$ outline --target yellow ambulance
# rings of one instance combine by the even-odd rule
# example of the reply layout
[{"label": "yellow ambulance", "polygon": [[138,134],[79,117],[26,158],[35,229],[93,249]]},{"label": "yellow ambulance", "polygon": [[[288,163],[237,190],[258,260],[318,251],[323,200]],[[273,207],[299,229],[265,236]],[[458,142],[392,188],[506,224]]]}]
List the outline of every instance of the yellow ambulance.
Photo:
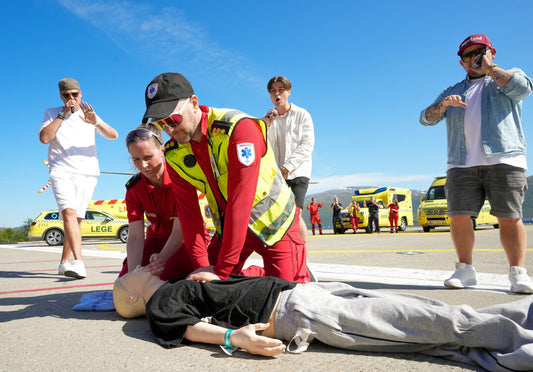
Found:
[{"label": "yellow ambulance", "polygon": [[[422,227],[424,232],[428,232],[438,226],[450,226],[450,220],[447,214],[447,202],[444,189],[446,181],[446,176],[442,177],[436,177],[427,192],[426,195],[421,197],[421,203],[418,209],[418,214],[417,218],[419,223]],[[477,225],[486,224],[493,224],[495,228],[499,227],[498,222],[496,217],[490,214],[490,204],[488,200],[486,200],[477,218],[472,218],[472,223],[475,230]]]},{"label": "yellow ambulance", "polygon": [[[125,199],[110,199],[106,200],[91,200],[88,208],[97,209],[106,212],[115,216],[119,218],[127,219],[127,211]],[[205,222],[206,223],[206,227],[209,231],[214,232],[215,228],[207,200],[206,196],[202,193],[198,192],[198,196],[200,208]]]},{"label": "yellow ambulance", "polygon": [[[400,231],[405,231],[407,226],[413,226],[413,216],[411,190],[405,188],[391,187],[378,187],[380,188],[361,189],[355,190],[352,199],[357,202],[361,210],[357,214],[359,218],[358,227],[363,229],[367,232],[370,232],[368,224],[369,220],[368,208],[366,206],[366,202],[370,201],[373,196],[380,207],[379,212],[379,223],[380,227],[389,227],[389,212],[388,205],[396,198],[399,205],[399,227]],[[353,228],[348,210],[348,208],[341,210],[342,222],[342,227],[338,222],[334,228],[336,232],[341,233]]]}]

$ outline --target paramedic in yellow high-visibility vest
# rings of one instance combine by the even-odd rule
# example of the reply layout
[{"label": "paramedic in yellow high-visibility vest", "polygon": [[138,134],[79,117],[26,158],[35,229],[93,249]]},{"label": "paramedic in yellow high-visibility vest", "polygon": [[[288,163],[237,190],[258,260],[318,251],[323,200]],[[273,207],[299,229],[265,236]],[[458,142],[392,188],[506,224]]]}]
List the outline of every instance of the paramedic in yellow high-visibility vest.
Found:
[{"label": "paramedic in yellow high-visibility vest", "polygon": [[[146,111],[142,122],[150,122],[166,132],[172,138],[165,146],[165,155],[174,190],[178,199],[178,212],[186,245],[189,250],[195,271],[187,278],[193,280],[205,280],[226,279],[230,273],[240,273],[247,258],[255,251],[264,259],[264,269],[252,266],[246,274],[251,275],[263,274],[301,283],[309,282],[309,273],[307,269],[305,241],[300,237],[298,224],[300,211],[295,207],[294,198],[277,166],[271,149],[266,140],[266,126],[262,120],[251,117],[237,110],[212,108],[200,105],[191,85],[183,75],[176,73],[165,73],[155,77],[148,85],[145,92]],[[207,247],[204,239],[203,220],[198,202],[197,189],[205,194],[208,200],[216,230],[215,235]]]}]

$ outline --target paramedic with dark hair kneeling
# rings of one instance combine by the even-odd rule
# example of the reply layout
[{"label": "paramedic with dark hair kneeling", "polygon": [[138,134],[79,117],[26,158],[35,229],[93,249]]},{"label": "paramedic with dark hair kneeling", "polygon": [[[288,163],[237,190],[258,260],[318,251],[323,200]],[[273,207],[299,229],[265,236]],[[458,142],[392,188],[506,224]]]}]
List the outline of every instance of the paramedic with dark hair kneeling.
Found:
[{"label": "paramedic with dark hair kneeling", "polygon": [[[142,122],[151,122],[167,133],[172,138],[165,146],[165,155],[175,194],[180,199],[178,210],[185,242],[190,254],[195,271],[188,278],[192,280],[226,279],[230,273],[240,273],[247,258],[255,251],[263,257],[264,271],[258,267],[259,274],[274,276],[301,283],[309,282],[310,277],[307,269],[305,242],[300,236],[298,225],[300,210],[295,207],[294,197],[277,166],[273,153],[266,140],[266,126],[263,121],[233,109],[223,109],[201,106],[190,83],[183,75],[176,73],[165,73],[155,77],[148,85],[145,92],[146,112]],[[203,220],[198,201],[197,190],[206,195],[217,232],[207,247],[203,235]]]},{"label": "paramedic with dark hair kneeling", "polygon": [[340,282],[326,282],[299,284],[272,277],[250,277],[232,276],[224,281],[199,282],[187,280],[165,282],[139,267],[115,282],[113,292],[114,302],[117,312],[124,317],[131,318],[146,314],[149,324],[157,342],[166,347],[178,347],[184,340],[223,345],[231,352],[238,348],[246,349],[249,353],[271,356],[285,351],[302,352],[306,350],[308,343],[315,339],[334,347],[359,351],[390,352],[416,352],[427,355],[443,357],[460,362],[479,365],[490,371],[529,371],[533,365],[533,297],[527,296],[518,301],[476,310],[466,305],[450,306],[435,300],[406,294],[364,290]]}]

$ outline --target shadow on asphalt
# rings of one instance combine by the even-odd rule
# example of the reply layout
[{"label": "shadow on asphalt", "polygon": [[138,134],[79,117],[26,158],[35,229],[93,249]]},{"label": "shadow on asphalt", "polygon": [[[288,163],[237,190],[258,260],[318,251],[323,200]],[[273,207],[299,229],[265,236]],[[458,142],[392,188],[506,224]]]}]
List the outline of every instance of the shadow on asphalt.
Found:
[{"label": "shadow on asphalt", "polygon": [[91,293],[91,291],[79,291],[80,292],[56,293],[37,296],[30,296],[20,297],[20,294],[11,298],[7,295],[0,297],[0,307],[17,306],[24,306],[21,309],[2,312],[0,323],[21,319],[49,317],[54,317],[68,319],[97,320],[121,320],[120,316],[114,311],[75,311],[72,309],[74,305],[78,304],[83,294]]},{"label": "shadow on asphalt", "polygon": [[345,355],[349,353],[364,356],[379,358],[386,358],[400,360],[417,361],[415,362],[424,363],[428,362],[432,364],[436,364],[444,366],[455,366],[460,368],[465,371],[486,371],[483,368],[476,366],[457,362],[436,357],[428,356],[416,353],[396,353],[398,352],[384,353],[373,352],[353,351],[340,349],[324,344],[319,341],[314,340],[310,345],[308,351],[317,353],[340,354]]},{"label": "shadow on asphalt", "polygon": [[[444,291],[448,292],[458,291],[480,290],[475,288],[450,289],[443,286],[418,285],[398,284],[377,283],[371,282],[345,282],[345,283],[357,288],[369,290],[381,290],[400,291],[404,290],[415,291]],[[481,290],[489,292],[499,293],[512,296],[522,296],[521,294],[513,293],[508,290],[496,288],[484,288]],[[412,293],[415,295],[417,293]]]},{"label": "shadow on asphalt", "polygon": [[[58,276],[56,270],[50,273],[40,272],[13,271],[0,271],[0,278],[21,279],[28,278],[35,279],[44,279],[57,278],[54,282],[59,283],[75,281],[80,281],[77,279],[68,277],[64,277]],[[115,273],[118,275],[119,271],[109,272],[110,273]]]},{"label": "shadow on asphalt", "polygon": [[[314,340],[309,347],[308,351],[314,353],[323,353],[344,355],[349,354],[360,355],[375,358],[386,358],[398,360],[402,360],[415,361],[421,363],[427,363],[436,364],[444,366],[455,366],[460,368],[465,371],[486,371],[478,367],[439,358],[413,353],[385,353],[369,352],[353,351],[335,348]],[[144,317],[143,318],[131,319],[126,322],[123,327],[124,335],[148,342],[156,343],[154,338]],[[208,351],[212,353],[210,356],[217,359],[224,359],[229,357],[221,351],[219,345],[212,345],[196,343],[192,343],[185,340],[181,347],[192,347]],[[230,357],[236,359],[263,361],[277,358],[251,354],[245,351],[239,350]],[[302,354],[305,358],[305,353]]]}]

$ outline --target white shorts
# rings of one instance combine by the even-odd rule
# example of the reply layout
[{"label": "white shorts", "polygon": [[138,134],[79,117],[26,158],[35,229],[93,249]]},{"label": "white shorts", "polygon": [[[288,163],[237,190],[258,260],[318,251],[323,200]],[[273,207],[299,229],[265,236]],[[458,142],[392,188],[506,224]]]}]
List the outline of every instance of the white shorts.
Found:
[{"label": "white shorts", "polygon": [[71,209],[75,210],[78,218],[85,218],[86,210],[91,199],[97,182],[97,176],[92,176],[69,173],[55,170],[50,172],[50,178],[54,195],[58,205],[58,210],[60,218],[62,218],[62,211],[65,209]]}]

